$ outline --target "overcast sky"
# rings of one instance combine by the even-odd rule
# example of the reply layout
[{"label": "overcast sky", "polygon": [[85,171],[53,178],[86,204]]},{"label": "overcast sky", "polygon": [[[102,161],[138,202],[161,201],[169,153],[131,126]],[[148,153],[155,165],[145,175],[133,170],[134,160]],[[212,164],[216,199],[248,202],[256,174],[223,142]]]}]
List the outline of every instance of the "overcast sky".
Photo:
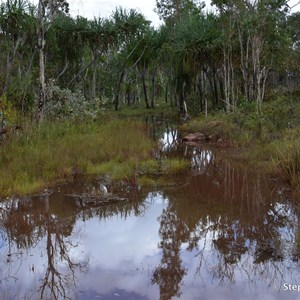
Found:
[{"label": "overcast sky", "polygon": [[155,25],[159,25],[159,19],[155,12],[153,11],[155,7],[155,0],[69,0],[72,15],[80,15],[84,16],[88,18],[99,17],[108,17],[116,7],[121,6],[127,9],[133,8],[138,10],[144,14],[146,18],[152,21]]},{"label": "overcast sky", "polygon": [[[99,17],[106,17],[110,16],[112,12],[117,6],[121,6],[128,9],[133,8],[138,10],[144,14],[146,18],[152,21],[155,26],[160,24],[159,18],[154,11],[156,0],[69,0],[71,12],[73,16],[80,15],[88,18]],[[292,6],[299,2],[300,0],[290,0],[288,5]],[[204,0],[207,4],[207,9],[209,9],[209,4],[212,0]],[[300,6],[299,4],[295,9],[299,10]],[[38,3],[38,0],[34,0],[34,2]]]}]

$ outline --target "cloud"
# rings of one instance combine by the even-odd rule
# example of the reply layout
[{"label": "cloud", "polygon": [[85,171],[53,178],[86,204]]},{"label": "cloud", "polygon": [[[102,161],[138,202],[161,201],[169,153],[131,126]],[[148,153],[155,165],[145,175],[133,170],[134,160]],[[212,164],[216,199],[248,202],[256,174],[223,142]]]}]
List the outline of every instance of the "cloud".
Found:
[{"label": "cloud", "polygon": [[73,0],[70,4],[71,15],[81,15],[90,19],[97,17],[109,17],[116,7],[120,6],[127,9],[135,9],[144,14],[146,18],[152,21],[154,25],[158,25],[160,23],[159,18],[154,11],[155,5],[155,0],[142,0],[144,1],[136,0],[116,0],[112,1],[104,0],[85,0],[87,1],[79,0]]}]

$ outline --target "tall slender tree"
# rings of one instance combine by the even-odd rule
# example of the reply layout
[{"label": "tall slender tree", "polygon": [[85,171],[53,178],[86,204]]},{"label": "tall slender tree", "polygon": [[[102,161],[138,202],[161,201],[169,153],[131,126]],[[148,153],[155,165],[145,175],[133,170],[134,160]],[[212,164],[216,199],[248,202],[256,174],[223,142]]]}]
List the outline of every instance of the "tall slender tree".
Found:
[{"label": "tall slender tree", "polygon": [[45,67],[45,46],[46,42],[45,37],[45,33],[48,31],[52,24],[52,22],[56,15],[59,9],[67,13],[69,12],[69,5],[67,1],[63,0],[39,0],[38,7],[38,38],[39,60],[39,95],[37,117],[37,121],[42,121],[44,116],[44,112],[46,100],[46,90]]}]

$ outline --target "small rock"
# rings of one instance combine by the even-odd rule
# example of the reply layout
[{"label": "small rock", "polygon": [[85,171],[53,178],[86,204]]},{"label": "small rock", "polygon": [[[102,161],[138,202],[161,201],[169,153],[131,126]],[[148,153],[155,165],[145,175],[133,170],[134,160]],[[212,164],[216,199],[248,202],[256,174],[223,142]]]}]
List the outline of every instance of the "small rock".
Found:
[{"label": "small rock", "polygon": [[108,189],[107,189],[106,185],[102,184],[100,184],[100,191],[105,194],[108,193]]},{"label": "small rock", "polygon": [[197,133],[192,133],[183,138],[182,141],[187,142],[196,142],[203,141],[207,139],[207,137],[204,133],[200,132],[195,132]]}]

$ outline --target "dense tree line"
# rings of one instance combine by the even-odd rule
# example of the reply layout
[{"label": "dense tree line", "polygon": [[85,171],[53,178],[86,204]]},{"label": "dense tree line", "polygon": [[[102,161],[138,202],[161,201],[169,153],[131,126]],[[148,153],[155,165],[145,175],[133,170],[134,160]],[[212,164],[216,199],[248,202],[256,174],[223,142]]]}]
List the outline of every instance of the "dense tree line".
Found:
[{"label": "dense tree line", "polygon": [[26,0],[8,0],[2,2],[0,9],[0,87],[2,124],[10,106],[25,114],[30,113],[40,120],[46,115],[54,116],[58,113],[66,115],[89,108],[94,111],[105,105],[118,110],[121,105],[143,105],[148,108],[154,108],[158,99],[167,102],[181,112],[194,114],[219,109],[233,112],[240,103],[249,102],[256,103],[257,112],[260,113],[262,104],[271,92],[279,87],[295,92],[299,81],[300,59],[299,43],[300,37],[300,13],[291,14],[286,0],[213,0],[214,13],[207,13],[202,2],[190,0],[156,0],[156,11],[164,22],[159,28],[152,27],[150,21],[137,11],[116,8],[109,18],[97,18],[90,20],[80,16],[74,17],[69,15],[69,4],[63,0],[40,0],[37,6]]}]

